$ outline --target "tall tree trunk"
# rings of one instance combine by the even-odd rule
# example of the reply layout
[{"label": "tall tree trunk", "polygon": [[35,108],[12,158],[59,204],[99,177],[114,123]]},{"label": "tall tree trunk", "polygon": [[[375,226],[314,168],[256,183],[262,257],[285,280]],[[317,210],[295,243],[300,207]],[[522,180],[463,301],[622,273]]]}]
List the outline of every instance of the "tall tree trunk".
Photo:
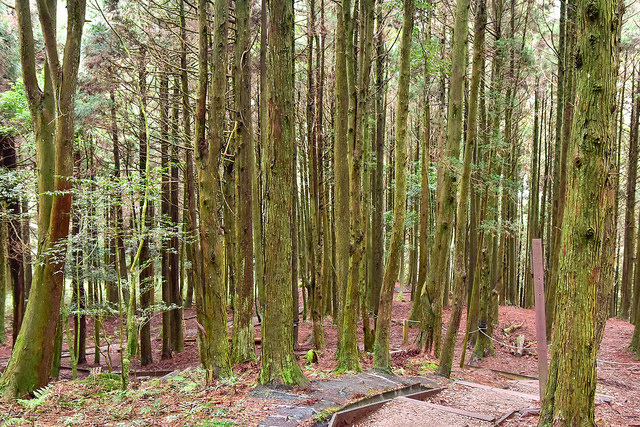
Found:
[{"label": "tall tree trunk", "polygon": [[308,28],[307,33],[308,42],[307,47],[307,108],[306,112],[307,136],[307,143],[311,167],[310,176],[312,184],[312,197],[311,204],[312,212],[313,254],[314,270],[315,274],[312,280],[312,305],[311,310],[313,326],[313,336],[315,347],[320,350],[325,347],[324,331],[322,323],[324,311],[323,299],[329,295],[323,295],[324,273],[323,263],[324,229],[323,215],[324,205],[322,200],[324,193],[322,189],[322,170],[323,166],[322,151],[322,141],[318,142],[318,129],[315,124],[317,119],[316,104],[316,90],[313,66],[313,48],[315,37],[315,0],[309,0]]},{"label": "tall tree trunk", "polygon": [[404,0],[403,5],[403,21],[400,50],[400,60],[397,105],[395,152],[395,189],[394,212],[392,235],[383,278],[376,328],[376,337],[374,347],[374,368],[390,372],[391,366],[389,347],[393,293],[401,261],[400,256],[404,238],[404,229],[406,210],[407,176],[407,126],[410,76],[411,72],[411,46],[414,23],[414,14],[415,6],[413,0]]},{"label": "tall tree trunk", "polygon": [[[616,149],[616,170],[620,170],[622,132],[624,127],[624,116],[625,92],[627,76],[628,60],[628,53],[625,53],[622,82],[622,87],[619,93],[619,97],[618,110],[619,114],[616,123],[616,139],[615,143]],[[614,288],[610,306],[611,317],[618,315],[618,308],[620,288],[620,282],[619,277],[621,272],[619,266],[620,254],[620,250],[616,249],[616,262],[614,282]],[[616,176],[616,183],[615,185],[616,191],[614,215],[617,224],[619,216],[620,200],[620,172]],[[620,248],[620,237],[616,228],[616,246]],[[640,271],[634,270],[634,283],[639,276]]]},{"label": "tall tree trunk", "polygon": [[[187,235],[191,237],[191,241],[185,244],[186,254],[187,258],[191,263],[191,269],[188,270],[187,277],[188,286],[185,306],[191,306],[195,284],[200,282],[201,274],[198,270],[199,266],[198,262],[201,258],[197,236],[196,210],[195,189],[195,181],[193,165],[193,151],[189,149],[185,149],[185,173],[184,171],[185,210],[183,213]],[[183,130],[184,139],[187,143],[191,143],[191,107],[189,99],[189,86],[187,64],[187,55],[186,22],[184,7],[184,0],[179,0],[180,38],[181,43],[180,62],[181,71],[180,75],[182,102],[183,121],[184,131]]]},{"label": "tall tree trunk", "polygon": [[[65,43],[63,63],[59,59],[56,40],[55,23],[51,10],[56,8],[54,2],[51,8],[45,0],[38,0],[37,4],[43,36],[52,86],[56,95],[55,140],[55,178],[53,188],[55,192],[51,206],[51,214],[49,226],[41,241],[43,258],[35,270],[30,297],[25,312],[24,322],[5,371],[0,379],[0,395],[8,399],[23,396],[48,383],[53,355],[55,334],[58,324],[63,285],[63,272],[66,247],[65,243],[69,230],[69,217],[71,205],[71,177],[73,170],[74,117],[73,102],[76,89],[80,55],[81,40],[86,8],[85,0],[72,0],[67,3],[67,35]],[[28,1],[20,0],[16,2],[21,49],[34,53],[31,13]],[[30,80],[37,81],[33,69],[28,72]],[[61,250],[53,255],[49,250],[60,245]],[[42,166],[50,165],[51,158],[43,160]],[[34,63],[34,55],[27,54],[30,58],[26,62]]]},{"label": "tall tree trunk", "polygon": [[[13,310],[12,337],[14,345],[20,330],[24,316],[25,304],[25,286],[23,262],[23,253],[24,249],[21,237],[21,205],[18,195],[9,195],[5,201],[7,212],[10,218],[7,222],[8,236],[8,265],[10,276],[10,281],[13,292]],[[1,141],[1,166],[5,173],[17,173],[18,157],[17,159],[16,140],[12,135],[5,135],[0,137]]]},{"label": "tall tree trunk", "polygon": [[308,381],[304,376],[293,351],[291,315],[291,235],[293,200],[291,192],[293,178],[291,165],[295,137],[294,108],[294,60],[293,37],[294,25],[293,4],[285,0],[268,0],[268,97],[268,141],[265,152],[267,168],[265,199],[265,258],[270,260],[266,267],[265,278],[271,285],[266,289],[262,335],[262,349],[260,383],[267,384],[307,385]]},{"label": "tall tree trunk", "polygon": [[349,225],[349,165],[347,137],[348,103],[347,73],[345,55],[345,39],[344,16],[341,3],[336,3],[337,24],[336,29],[335,68],[335,101],[336,105],[334,122],[335,126],[334,153],[334,227],[339,230],[334,239],[336,258],[336,285],[338,289],[338,316],[337,320],[338,328],[338,356],[342,343],[342,331],[345,296],[347,286],[349,265],[349,234],[340,230],[346,230]]},{"label": "tall tree trunk", "polygon": [[372,218],[371,223],[373,252],[372,257],[372,267],[369,288],[370,292],[368,300],[369,309],[377,314],[380,292],[384,271],[384,251],[385,247],[384,224],[384,183],[383,179],[384,163],[384,141],[386,129],[386,92],[387,86],[385,76],[385,64],[387,60],[387,55],[385,51],[382,0],[378,0],[376,4],[376,35],[375,102],[376,125],[375,130],[375,169],[373,173],[372,198]]},{"label": "tall tree trunk", "polygon": [[[166,70],[162,70],[160,77],[159,99],[160,113],[160,126],[161,130],[160,137],[161,165],[161,214],[163,223],[162,226],[168,228],[172,227],[171,220],[166,221],[170,216],[171,191],[170,180],[169,149],[169,137],[168,133],[169,121],[169,77]],[[170,243],[170,239],[163,239],[161,249],[161,293],[162,301],[166,306],[170,306],[172,302],[170,283],[171,268],[169,259],[171,248],[169,248]],[[170,311],[166,309],[162,311],[162,351],[161,358],[164,359],[172,358],[172,349],[171,323],[172,317]]]},{"label": "tall tree trunk", "polygon": [[179,226],[179,160],[179,120],[180,88],[181,84],[178,76],[175,76],[173,90],[173,109],[171,123],[171,144],[169,154],[169,158],[171,166],[170,173],[169,196],[170,194],[169,216],[172,233],[169,245],[171,249],[169,256],[169,286],[171,302],[179,307],[171,309],[171,327],[170,332],[172,349],[177,353],[182,352],[184,348],[183,323],[183,294],[180,279],[180,244],[178,236]]},{"label": "tall tree trunk", "polygon": [[33,278],[33,270],[32,266],[33,262],[31,251],[31,232],[28,197],[24,197],[21,204],[21,207],[23,215],[21,226],[21,235],[22,243],[25,249],[22,255],[23,261],[25,288],[25,297],[28,298]]},{"label": "tall tree trunk", "polygon": [[233,363],[238,363],[255,360],[253,314],[253,244],[252,221],[252,197],[253,155],[253,131],[251,117],[251,76],[249,24],[250,16],[250,0],[235,0],[237,37],[234,49],[234,92],[236,103],[236,155],[235,159],[236,185],[236,269],[237,279],[234,300],[234,312],[232,336],[232,349],[231,358]]},{"label": "tall tree trunk", "polygon": [[[545,297],[547,336],[550,337],[555,316],[557,289],[560,271],[560,260],[561,254],[564,207],[566,199],[567,175],[567,160],[571,138],[575,92],[574,88],[575,74],[573,68],[563,70],[562,113],[561,139],[556,138],[556,143],[560,142],[560,149],[556,148],[556,154],[554,166],[554,182],[552,206],[550,246],[548,277],[545,281],[546,288]],[[568,0],[565,24],[565,44],[563,48],[564,59],[562,64],[570,64],[574,56],[576,35],[575,26],[575,0]],[[558,97],[562,93],[558,88]]]},{"label": "tall tree trunk", "polygon": [[[365,0],[360,3],[360,39],[358,73],[356,81],[356,60],[354,50],[354,41],[355,19],[351,12],[351,2],[343,2],[343,14],[346,33],[346,59],[349,102],[347,136],[350,158],[349,188],[350,232],[351,254],[348,277],[347,290],[345,297],[343,327],[343,340],[338,370],[360,370],[359,355],[357,344],[357,326],[359,297],[362,273],[362,263],[365,233],[362,209],[362,185],[363,157],[365,140],[364,121],[370,74],[373,30],[373,17],[374,5],[372,0]],[[363,324],[367,336],[369,324]]]},{"label": "tall tree trunk", "polygon": [[227,319],[224,274],[224,242],[222,229],[219,223],[219,216],[221,207],[219,161],[224,138],[225,117],[226,69],[227,30],[228,3],[223,0],[215,0],[212,60],[216,65],[212,79],[212,88],[210,120],[210,134],[205,138],[205,122],[208,80],[208,24],[207,1],[199,0],[198,5],[199,51],[199,77],[196,101],[196,118],[195,147],[198,170],[200,217],[199,229],[201,240],[201,277],[195,287],[197,318],[200,325],[198,336],[201,363],[207,372],[207,381],[231,375],[227,330]]},{"label": "tall tree trunk", "polygon": [[[6,340],[5,327],[5,318],[6,288],[6,264],[7,254],[6,237],[7,235],[5,223],[1,223],[0,226],[0,344],[5,344]],[[4,214],[4,208],[0,206],[0,213]]]},{"label": "tall tree trunk", "polygon": [[[470,88],[468,125],[460,181],[460,193],[457,211],[455,238],[453,289],[453,298],[450,318],[442,349],[438,371],[441,375],[450,376],[456,340],[459,327],[465,293],[466,269],[465,253],[470,187],[471,168],[477,133],[478,99],[480,78],[483,71],[484,47],[486,20],[486,4],[485,0],[480,0],[476,13],[474,28],[474,48]],[[457,3],[452,52],[452,70],[458,70],[452,73],[450,87],[450,100],[447,124],[447,143],[458,144],[462,131],[462,103],[463,97],[467,30],[469,14],[469,2],[462,0]],[[456,193],[452,193],[454,200]]]},{"label": "tall tree trunk", "polygon": [[[126,254],[124,240],[124,229],[122,201],[122,195],[120,190],[116,190],[115,199],[113,206],[115,226],[115,239],[114,243],[115,247],[114,257],[116,258],[117,272],[119,278],[118,283],[123,283],[127,281],[127,267]],[[121,176],[120,157],[120,152],[116,111],[115,90],[110,90],[111,108],[111,114],[112,128],[111,128],[113,147],[114,169],[114,181],[119,182]],[[120,286],[116,286],[115,295],[109,302],[117,303],[119,300],[119,290]],[[127,305],[129,298],[128,291],[122,287],[123,301]]]},{"label": "tall tree trunk", "polygon": [[530,187],[527,232],[526,251],[525,260],[527,268],[524,273],[525,279],[525,291],[527,295],[534,295],[532,271],[531,256],[531,242],[533,238],[541,238],[539,227],[539,205],[540,201],[539,184],[540,140],[540,100],[539,81],[537,77],[536,82],[536,89],[534,93],[534,123],[532,147],[531,162],[531,170],[529,182]]},{"label": "tall tree trunk", "polygon": [[[422,294],[426,280],[428,268],[428,248],[431,218],[431,193],[429,183],[430,157],[431,117],[431,110],[429,92],[429,83],[431,77],[429,72],[430,66],[430,61],[425,58],[424,65],[424,77],[425,81],[423,126],[424,132],[422,139],[421,155],[420,159],[421,163],[420,175],[421,179],[420,200],[420,218],[418,244],[419,251],[418,266],[418,275],[415,294],[409,320],[419,321],[422,311]],[[431,41],[431,13],[429,10],[427,20],[426,40]]]},{"label": "tall tree trunk", "polygon": [[[628,157],[626,195],[626,204],[624,226],[624,232],[622,276],[621,288],[622,292],[620,317],[625,320],[629,318],[632,302],[632,276],[635,257],[635,199],[637,171],[638,151],[638,134],[640,115],[640,96],[634,92],[634,87],[640,92],[640,79],[638,79],[638,85],[632,85],[632,107]],[[632,80],[635,79],[635,68],[632,74]],[[640,288],[636,285],[635,289],[636,293]]]},{"label": "tall tree trunk", "polygon": [[571,162],[562,237],[563,247],[561,262],[562,279],[558,283],[557,304],[564,309],[556,311],[556,331],[554,335],[550,368],[538,425],[594,425],[594,402],[596,386],[596,359],[608,310],[608,300],[612,286],[613,252],[614,244],[613,227],[615,161],[612,148],[615,108],[611,108],[615,99],[618,61],[619,27],[622,23],[622,5],[612,0],[587,1],[577,0],[576,5],[576,55],[575,59],[576,93],[574,116],[572,121]]},{"label": "tall tree trunk", "polygon": [[[141,268],[139,274],[140,298],[140,307],[143,312],[149,308],[153,301],[154,289],[154,272],[153,261],[150,256],[150,250],[151,241],[149,234],[153,224],[153,203],[147,200],[147,190],[140,201],[140,219],[142,234],[139,239],[142,239],[141,248],[138,264]],[[150,178],[147,174],[148,153],[148,140],[146,111],[147,106],[146,69],[146,56],[143,48],[140,60],[138,75],[138,83],[140,99],[139,127],[138,131],[139,139],[139,168],[142,184],[145,189],[150,186]],[[144,322],[140,328],[140,351],[141,365],[145,366],[152,363],[151,333],[150,322]],[[148,209],[142,209],[146,203]]]},{"label": "tall tree trunk", "polygon": [[437,192],[435,225],[435,238],[431,254],[431,262],[427,277],[427,282],[421,294],[423,311],[419,342],[427,350],[433,349],[435,354],[440,354],[443,294],[446,288],[443,283],[442,272],[447,270],[447,263],[450,247],[456,208],[456,186],[457,178],[453,170],[453,166],[447,162],[456,162],[459,157],[460,140],[462,133],[463,96],[467,31],[469,8],[469,2],[465,0],[459,0],[456,7],[455,29],[454,40],[452,46],[452,73],[450,87],[450,97],[447,118],[447,136],[444,154],[438,173],[439,179]]}]

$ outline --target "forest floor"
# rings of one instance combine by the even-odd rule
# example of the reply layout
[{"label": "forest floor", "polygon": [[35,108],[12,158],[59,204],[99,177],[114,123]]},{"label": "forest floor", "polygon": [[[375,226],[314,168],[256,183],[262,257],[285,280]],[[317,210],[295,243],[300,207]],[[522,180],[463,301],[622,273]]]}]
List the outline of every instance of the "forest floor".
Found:
[{"label": "forest floor", "polygon": [[[152,341],[154,362],[144,368],[134,361],[131,368],[136,372],[129,391],[121,392],[118,377],[106,373],[119,371],[120,322],[116,317],[105,321],[101,335],[101,364],[94,363],[93,322],[88,320],[87,362],[80,365],[78,380],[72,381],[67,350],[63,352],[63,367],[60,379],[37,393],[37,398],[9,404],[0,404],[0,425],[7,425],[199,425],[208,426],[255,425],[287,405],[287,395],[297,394],[296,405],[313,408],[307,415],[307,425],[330,416],[338,407],[326,407],[321,411],[315,409],[323,399],[310,394],[314,389],[321,390],[331,382],[348,381],[349,374],[339,376],[334,373],[337,363],[335,359],[336,330],[328,317],[325,321],[326,349],[320,352],[318,363],[305,366],[303,356],[313,346],[307,342],[311,334],[311,323],[301,322],[299,328],[299,347],[296,352],[305,373],[312,382],[311,388],[289,390],[281,396],[265,394],[256,387],[259,365],[255,362],[234,366],[234,377],[208,386],[204,383],[204,375],[198,366],[195,313],[194,309],[184,309],[185,350],[169,359],[161,360],[161,314],[155,315],[151,320]],[[506,306],[499,309],[499,326],[493,328],[495,339],[512,347],[518,334],[525,336],[525,355],[517,357],[512,348],[495,342],[495,356],[487,357],[471,366],[459,367],[463,335],[459,334],[452,378],[537,395],[537,359],[535,333],[535,314],[533,310]],[[634,327],[626,321],[609,319],[598,358],[598,392],[605,397],[597,400],[595,417],[599,426],[640,425],[640,364],[627,349]],[[409,317],[411,306],[408,292],[400,300],[396,291],[393,305],[391,341],[393,371],[399,377],[395,386],[383,378],[379,384],[368,384],[365,392],[344,393],[344,386],[333,402],[339,405],[358,400],[370,394],[419,380],[450,387],[435,399],[435,403],[464,403],[464,409],[487,413],[487,403],[475,397],[484,393],[436,378],[433,373],[438,361],[431,355],[422,353],[414,347],[418,328],[410,328],[408,344],[403,344],[402,321]],[[0,371],[4,370],[11,350],[10,321],[5,333],[8,344],[0,345]],[[507,425],[537,425],[537,416],[534,412],[513,416]],[[361,361],[363,370],[368,371],[372,365],[372,354],[363,354]],[[502,330],[513,325],[522,325],[506,336]],[[447,325],[449,310],[445,308],[443,325]],[[260,326],[256,324],[256,337],[260,337]],[[462,327],[467,323],[463,314]],[[255,351],[259,357],[259,344]]]}]

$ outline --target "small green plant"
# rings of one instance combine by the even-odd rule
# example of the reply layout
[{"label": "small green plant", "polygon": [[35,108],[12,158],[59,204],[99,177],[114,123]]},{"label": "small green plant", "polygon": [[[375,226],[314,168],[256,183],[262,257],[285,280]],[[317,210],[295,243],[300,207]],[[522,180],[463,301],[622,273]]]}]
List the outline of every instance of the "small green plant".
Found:
[{"label": "small green plant", "polygon": [[29,422],[25,419],[21,417],[17,418],[13,417],[5,420],[3,420],[2,425],[5,426],[22,425],[29,424]]},{"label": "small green plant", "polygon": [[34,398],[30,399],[17,399],[18,404],[28,410],[34,410],[39,406],[45,403],[47,397],[50,393],[54,385],[50,384],[35,391],[34,394]]},{"label": "small green plant", "polygon": [[119,375],[110,373],[96,373],[98,374],[93,374],[80,381],[80,383],[99,388],[102,392],[107,393],[111,392],[120,388],[121,383],[121,379]]},{"label": "small green plant", "polygon": [[340,407],[329,407],[320,412],[314,416],[314,421],[319,423],[325,421],[331,417],[335,412],[339,411]]},{"label": "small green plant", "polygon": [[226,427],[235,426],[238,424],[233,421],[229,420],[205,420],[197,424],[197,426],[202,427]]},{"label": "small green plant", "polygon": [[424,373],[430,373],[435,372],[438,367],[436,363],[432,361],[427,360],[421,364],[421,368],[419,372],[419,373],[423,374]]},{"label": "small green plant", "polygon": [[318,356],[317,352],[313,350],[310,350],[306,353],[305,358],[305,364],[308,365],[314,364],[318,362]]}]

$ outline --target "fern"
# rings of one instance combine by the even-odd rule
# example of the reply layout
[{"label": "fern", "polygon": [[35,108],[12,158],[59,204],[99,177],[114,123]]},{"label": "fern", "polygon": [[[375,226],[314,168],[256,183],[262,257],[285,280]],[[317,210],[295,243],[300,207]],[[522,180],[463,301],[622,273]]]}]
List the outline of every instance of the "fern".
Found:
[{"label": "fern", "polygon": [[50,384],[33,392],[35,396],[31,399],[17,399],[18,404],[28,410],[34,410],[39,406],[45,403],[47,397],[50,393],[54,385]]}]

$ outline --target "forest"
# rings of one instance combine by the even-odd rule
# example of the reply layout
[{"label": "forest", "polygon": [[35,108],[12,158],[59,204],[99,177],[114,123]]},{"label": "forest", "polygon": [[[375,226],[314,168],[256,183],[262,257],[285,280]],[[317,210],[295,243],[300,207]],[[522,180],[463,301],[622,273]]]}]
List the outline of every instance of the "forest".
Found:
[{"label": "forest", "polygon": [[[487,397],[511,386],[534,382],[533,401],[483,425],[640,425],[640,217],[636,203],[640,117],[640,8],[631,0],[1,0],[0,5],[0,421],[5,425],[325,425],[340,407],[415,381],[441,394],[419,412],[444,404],[446,412],[423,412],[419,422],[444,416],[442,425],[467,425],[460,412],[503,413],[502,403],[460,403],[480,387]],[[293,404],[315,414],[297,417],[271,420]],[[402,425],[380,415],[356,425]],[[347,384],[329,407],[323,405],[332,386]],[[383,409],[402,413],[410,398]],[[352,385],[373,377],[368,389]]]}]

